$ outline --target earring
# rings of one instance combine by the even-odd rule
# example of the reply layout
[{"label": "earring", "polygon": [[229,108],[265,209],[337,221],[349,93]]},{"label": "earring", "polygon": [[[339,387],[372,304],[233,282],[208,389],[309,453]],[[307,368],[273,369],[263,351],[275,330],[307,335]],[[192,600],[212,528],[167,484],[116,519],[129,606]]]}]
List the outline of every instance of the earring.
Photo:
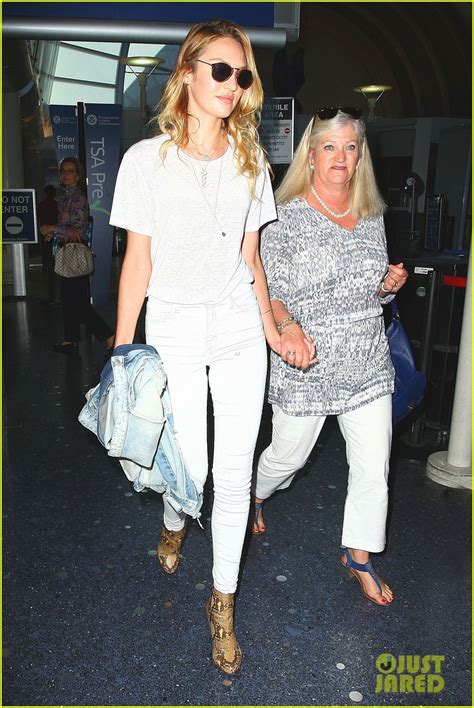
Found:
[{"label": "earring", "polygon": [[314,164],[312,161],[309,165],[310,170],[313,171],[314,171]]}]

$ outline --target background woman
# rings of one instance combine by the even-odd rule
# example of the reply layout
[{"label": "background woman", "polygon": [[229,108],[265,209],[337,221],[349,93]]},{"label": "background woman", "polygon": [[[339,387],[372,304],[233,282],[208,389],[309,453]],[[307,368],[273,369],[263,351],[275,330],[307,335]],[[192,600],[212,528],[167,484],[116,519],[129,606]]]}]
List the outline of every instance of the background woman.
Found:
[{"label": "background woman", "polygon": [[[276,194],[279,220],[266,228],[262,237],[262,258],[266,270],[273,310],[281,336],[281,358],[272,355],[269,399],[274,409],[272,443],[260,456],[255,493],[255,514],[252,519],[253,533],[264,532],[262,503],[277,490],[287,488],[298,470],[304,466],[317,440],[327,415],[337,415],[340,428],[346,442],[349,476],[342,536],[344,551],[341,561],[359,581],[364,595],[376,604],[387,605],[394,599],[389,586],[376,576],[369,561],[369,552],[381,552],[384,548],[387,507],[387,484],[392,428],[391,394],[393,390],[394,374],[384,330],[381,304],[389,301],[404,284],[408,275],[402,263],[388,266],[383,219],[384,204],[377,189],[360,111],[352,108],[327,108],[318,111],[304,133],[291,165]],[[298,370],[307,351],[304,332],[313,337],[319,361],[305,371]]]},{"label": "background woman", "polygon": [[[41,226],[40,231],[46,242],[56,236],[59,248],[70,242],[81,242],[87,245],[87,234],[89,214],[89,206],[84,191],[84,175],[80,161],[74,157],[63,159],[60,165],[60,175],[65,192],[58,202],[58,223]],[[100,316],[90,303],[90,276],[86,275],[69,278],[60,277],[64,332],[64,341],[54,346],[54,350],[61,353],[67,353],[77,350],[80,337],[80,326],[83,322],[101,342],[105,342],[108,350],[112,345],[114,340],[113,332]]]},{"label": "background woman", "polygon": [[[210,624],[214,664],[228,674],[240,669],[242,654],[233,629],[234,598],[248,513],[252,459],[261,416],[266,372],[265,334],[272,349],[279,351],[279,337],[272,317],[264,272],[259,257],[259,228],[276,217],[269,176],[256,131],[257,115],[264,97],[248,38],[241,28],[227,21],[212,21],[195,26],[184,41],[162,97],[158,122],[163,135],[136,144],[125,154],[117,181],[110,223],[128,230],[127,249],[120,278],[116,345],[133,342],[138,314],[147,295],[146,340],[158,350],[167,373],[177,438],[196,486],[203,489],[208,470],[207,431],[207,407],[208,385],[212,395],[215,425],[213,470],[214,498],[212,517],[214,587],[206,608]],[[175,511],[164,498],[164,525],[157,553],[164,572],[175,573],[185,530],[185,515]]]}]

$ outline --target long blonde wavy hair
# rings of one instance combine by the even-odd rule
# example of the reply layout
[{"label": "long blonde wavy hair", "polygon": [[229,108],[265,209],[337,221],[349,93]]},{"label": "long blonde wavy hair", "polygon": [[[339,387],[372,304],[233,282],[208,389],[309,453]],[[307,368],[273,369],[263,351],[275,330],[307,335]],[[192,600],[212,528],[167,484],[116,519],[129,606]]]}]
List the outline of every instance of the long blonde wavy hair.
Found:
[{"label": "long blonde wavy hair", "polygon": [[352,216],[357,219],[371,217],[383,214],[386,206],[381,196],[377,186],[365,132],[365,126],[362,120],[353,118],[339,110],[334,118],[327,120],[322,120],[315,116],[308,125],[295,152],[292,162],[275,194],[277,204],[284,204],[297,196],[304,196],[309,192],[311,181],[311,172],[309,162],[309,153],[323,137],[327,133],[336,129],[351,125],[356,133],[359,153],[359,158],[357,168],[349,184],[349,201]]},{"label": "long blonde wavy hair", "polygon": [[209,43],[220,38],[229,37],[237,41],[242,47],[246,61],[246,67],[251,70],[254,78],[250,87],[244,91],[240,100],[230,116],[223,120],[224,127],[233,139],[238,171],[248,178],[251,194],[255,193],[255,181],[262,167],[258,157],[263,154],[257,130],[263,101],[263,88],[258,74],[252,49],[248,36],[240,26],[225,20],[213,20],[195,25],[187,35],[180,49],[175,66],[168,80],[158,107],[159,112],[156,119],[160,132],[170,134],[170,139],[164,142],[160,150],[161,159],[165,159],[167,151],[172,144],[182,148],[187,146],[189,140],[187,111],[188,107],[188,91],[184,81],[187,74],[194,69],[194,63],[200,56]]}]

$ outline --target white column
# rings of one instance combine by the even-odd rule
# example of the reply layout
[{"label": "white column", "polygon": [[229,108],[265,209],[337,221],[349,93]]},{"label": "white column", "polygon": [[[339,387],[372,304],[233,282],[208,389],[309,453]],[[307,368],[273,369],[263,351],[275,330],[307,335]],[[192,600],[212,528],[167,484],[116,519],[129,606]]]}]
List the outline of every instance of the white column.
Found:
[{"label": "white column", "polygon": [[429,478],[445,486],[472,489],[472,412],[471,408],[472,390],[472,320],[472,249],[471,247],[466,288],[461,336],[460,340],[457,372],[449,440],[448,450],[434,453],[428,457],[426,472]]},{"label": "white column", "polygon": [[[3,146],[2,159],[3,185],[4,189],[13,188],[20,188],[24,187],[23,168],[23,154],[21,132],[21,117],[19,96],[17,92],[3,94]],[[12,244],[7,246],[11,251],[12,259],[13,295],[19,297],[26,296],[26,278],[24,248],[24,244]]]}]

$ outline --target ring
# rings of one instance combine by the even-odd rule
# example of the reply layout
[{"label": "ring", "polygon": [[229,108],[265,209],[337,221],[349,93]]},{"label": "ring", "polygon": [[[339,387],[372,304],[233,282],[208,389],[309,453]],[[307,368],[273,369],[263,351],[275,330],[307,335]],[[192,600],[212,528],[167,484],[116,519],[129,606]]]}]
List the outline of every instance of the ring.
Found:
[{"label": "ring", "polygon": [[287,356],[294,356],[296,355],[296,351],[287,351]]},{"label": "ring", "polygon": [[398,283],[395,279],[393,282],[393,286],[391,287],[397,287],[398,285]]}]

